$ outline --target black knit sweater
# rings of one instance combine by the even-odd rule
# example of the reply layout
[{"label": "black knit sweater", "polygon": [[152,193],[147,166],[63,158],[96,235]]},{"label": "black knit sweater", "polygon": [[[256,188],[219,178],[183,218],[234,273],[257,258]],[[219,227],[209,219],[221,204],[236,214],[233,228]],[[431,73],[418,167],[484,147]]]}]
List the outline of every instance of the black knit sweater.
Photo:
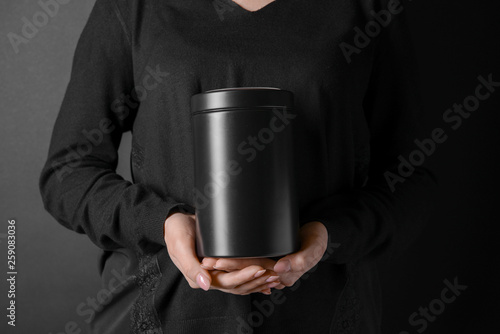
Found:
[{"label": "black knit sweater", "polygon": [[[93,332],[174,333],[244,333],[250,329],[255,333],[378,333],[380,321],[378,281],[373,259],[386,250],[398,250],[413,240],[426,220],[435,182],[429,171],[408,156],[417,148],[414,141],[426,137],[418,128],[422,112],[418,95],[415,63],[402,4],[397,1],[373,0],[277,0],[256,12],[250,12],[228,0],[98,0],[77,45],[70,81],[54,129],[47,162],[41,174],[40,187],[46,209],[63,225],[79,233],[84,233],[104,251],[101,264],[103,282],[109,282],[117,271],[131,276],[103,304],[100,312],[83,311],[93,323]],[[235,296],[216,291],[192,290],[170,259],[163,239],[163,222],[174,207],[195,214],[193,195],[193,153],[190,111],[190,96],[211,89],[245,86],[276,87],[292,91],[295,95],[294,154],[298,186],[300,222],[319,221],[326,225],[332,250],[315,269],[291,288],[265,295]],[[130,183],[115,173],[121,134],[127,130],[133,133],[131,163],[134,183]]]}]

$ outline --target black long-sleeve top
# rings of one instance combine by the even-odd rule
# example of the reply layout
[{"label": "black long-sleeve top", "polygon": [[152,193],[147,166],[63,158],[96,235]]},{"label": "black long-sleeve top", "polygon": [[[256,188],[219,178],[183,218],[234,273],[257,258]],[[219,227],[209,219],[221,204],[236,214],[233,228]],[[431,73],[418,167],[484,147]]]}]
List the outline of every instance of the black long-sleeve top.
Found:
[{"label": "black long-sleeve top", "polygon": [[[282,290],[287,298],[262,325],[253,325],[254,331],[272,332],[277,324],[298,333],[317,326],[318,331],[341,333],[342,326],[366,333],[378,332],[380,312],[376,272],[373,259],[386,250],[399,250],[413,240],[425,221],[436,181],[423,165],[412,166],[412,172],[402,174],[399,165],[416,147],[413,140],[425,137],[419,126],[422,110],[418,94],[416,66],[402,4],[396,1],[374,0],[307,1],[299,0],[276,0],[256,12],[250,12],[228,0],[141,1],[137,0],[98,0],[77,45],[70,81],[54,128],[47,161],[40,176],[40,188],[46,209],[63,225],[79,233],[84,233],[104,251],[101,261],[103,280],[110,279],[111,268],[124,267],[134,280],[113,296],[113,301],[92,317],[96,334],[106,328],[131,328],[130,332],[143,333],[155,328],[174,333],[237,333],[239,316],[243,319],[255,308],[255,301],[271,298],[258,295],[240,296],[191,289],[168,257],[163,235],[163,222],[174,207],[195,214],[193,195],[193,149],[189,99],[193,94],[212,89],[231,87],[276,87],[294,92],[294,156],[298,187],[300,222],[319,221],[325,224],[333,250],[296,290]],[[117,153],[122,133],[132,131],[132,184],[116,174]]]}]

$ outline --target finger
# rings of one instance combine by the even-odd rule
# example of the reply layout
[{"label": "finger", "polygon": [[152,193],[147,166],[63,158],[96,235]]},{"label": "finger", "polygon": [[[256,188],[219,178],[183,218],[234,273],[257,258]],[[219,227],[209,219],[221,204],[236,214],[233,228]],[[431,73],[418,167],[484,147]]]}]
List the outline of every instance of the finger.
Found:
[{"label": "finger", "polygon": [[271,289],[268,289],[260,291],[262,293],[266,295],[270,295],[271,293]]},{"label": "finger", "polygon": [[285,288],[285,285],[281,284],[278,285],[274,288],[280,290],[281,290]]},{"label": "finger", "polygon": [[264,291],[269,291],[269,295],[271,292],[271,291],[269,287],[268,288],[269,283],[267,283],[258,286],[248,291],[240,293],[242,294],[240,295],[247,295],[253,293],[258,293]]},{"label": "finger", "polygon": [[253,265],[257,265],[262,267],[266,269],[273,270],[276,261],[266,258],[247,258],[243,259],[225,258],[221,258],[216,261],[214,268],[221,270],[229,271],[242,269],[249,266]]},{"label": "finger", "polygon": [[205,259],[204,257],[201,263],[202,268],[209,270],[215,270],[214,266],[216,263],[218,259],[219,258],[214,258],[206,257]]},{"label": "finger", "polygon": [[[266,274],[262,277],[248,282],[233,288],[233,290],[237,291],[239,294],[246,293],[254,292],[258,292],[262,290],[267,287],[268,288],[278,285],[279,283],[275,284],[271,286],[269,285],[272,284],[277,281],[279,282],[279,276],[270,276]],[[260,288],[260,287],[264,287],[265,288]]]},{"label": "finger", "polygon": [[259,266],[250,266],[243,269],[237,271],[229,272],[222,271],[218,270],[211,272],[212,278],[212,283],[215,288],[232,289],[238,286],[259,278],[259,280],[266,271],[266,270]]}]

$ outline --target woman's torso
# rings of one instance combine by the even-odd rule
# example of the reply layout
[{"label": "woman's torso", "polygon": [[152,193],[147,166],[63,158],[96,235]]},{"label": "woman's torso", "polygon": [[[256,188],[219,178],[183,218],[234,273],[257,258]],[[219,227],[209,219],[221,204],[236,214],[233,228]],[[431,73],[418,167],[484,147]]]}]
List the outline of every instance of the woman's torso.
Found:
[{"label": "woman's torso", "polygon": [[[195,207],[193,200],[193,153],[190,117],[190,97],[194,94],[217,88],[250,86],[276,87],[294,92],[296,117],[292,120],[295,133],[295,165],[298,171],[299,209],[320,198],[364,183],[368,165],[368,130],[363,114],[362,102],[369,78],[372,52],[370,46],[363,50],[355,60],[349,63],[339,45],[342,41],[352,42],[354,26],[364,26],[372,1],[278,0],[253,13],[232,4],[230,0],[138,1],[116,0],[117,9],[132,46],[134,75],[136,86],[127,103],[141,102],[134,120],[131,162],[134,181],[146,184],[162,195],[167,195]],[[119,328],[132,328],[133,333],[170,333],[247,333],[266,332],[302,333],[316,323],[318,333],[340,326],[333,321],[336,306],[341,303],[354,329],[359,313],[346,311],[346,301],[354,303],[347,309],[355,310],[360,297],[352,297],[356,287],[369,286],[374,278],[365,274],[362,281],[352,276],[349,291],[344,293],[349,266],[321,262],[316,271],[298,282],[296,287],[283,289],[282,303],[264,295],[236,296],[216,291],[192,290],[163,249],[156,254],[139,258],[127,250],[112,253],[103,263],[103,283],[112,278],[112,268],[126,267],[132,278],[125,288],[112,295],[111,301],[96,316],[93,326],[95,333],[120,333]],[[105,324],[109,316],[114,319],[115,328]],[[268,312],[262,305],[272,306],[274,310]],[[343,292],[344,302],[337,302]]]}]

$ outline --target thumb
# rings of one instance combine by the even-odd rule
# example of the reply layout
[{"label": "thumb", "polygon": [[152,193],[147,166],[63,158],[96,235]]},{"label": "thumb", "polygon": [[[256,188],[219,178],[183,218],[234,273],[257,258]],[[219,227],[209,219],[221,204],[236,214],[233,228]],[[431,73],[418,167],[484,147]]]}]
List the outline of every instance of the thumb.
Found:
[{"label": "thumb", "polygon": [[[210,287],[211,283],[211,278],[207,270],[203,269],[200,267],[199,269],[195,270],[194,269],[192,274],[190,274],[190,278],[192,277],[196,278],[194,280],[200,288],[201,288],[206,291],[208,291]],[[198,265],[199,267],[199,262]]]},{"label": "thumb", "polygon": [[211,283],[211,276],[207,270],[203,269],[196,253],[195,240],[192,231],[188,231],[181,229],[179,230],[172,230],[172,234],[169,235],[169,242],[167,242],[167,248],[174,262],[188,281],[191,287],[195,288],[194,281],[201,288],[206,291],[209,290]]},{"label": "thumb", "polygon": [[275,265],[273,270],[277,273],[283,273],[290,272],[292,268],[292,258],[291,254],[280,259]]},{"label": "thumb", "polygon": [[192,281],[196,283],[199,287],[208,292],[211,284],[211,276],[208,272],[208,270],[202,268],[198,258],[195,252],[193,245],[186,245],[178,250],[178,258],[181,259],[181,263],[183,270],[184,275]]},{"label": "thumb", "polygon": [[274,269],[275,273],[300,272],[305,272],[312,268],[318,261],[321,256],[321,251],[324,247],[319,238],[316,234],[310,233],[306,230],[302,234],[301,247],[298,252],[288,255],[282,258],[275,264]]},{"label": "thumb", "polygon": [[312,268],[316,264],[315,259],[312,253],[310,248],[298,251],[300,252],[288,255],[279,260],[274,267],[274,271],[279,274],[281,273],[294,272],[305,272]]}]

